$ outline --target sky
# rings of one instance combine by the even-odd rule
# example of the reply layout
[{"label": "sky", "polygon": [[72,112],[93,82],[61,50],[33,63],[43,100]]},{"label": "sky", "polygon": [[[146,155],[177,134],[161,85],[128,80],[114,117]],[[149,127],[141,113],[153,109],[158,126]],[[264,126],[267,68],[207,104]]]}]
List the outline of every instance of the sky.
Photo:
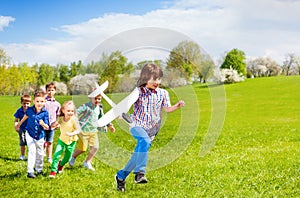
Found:
[{"label": "sky", "polygon": [[[122,39],[131,42],[133,38],[123,33],[137,29],[153,27],[167,29],[183,35],[195,42],[211,56],[216,63],[228,52],[235,48],[244,51],[248,60],[258,57],[269,57],[281,64],[289,52],[300,56],[300,21],[299,16],[300,0],[253,0],[249,1],[239,0],[121,0],[28,0],[21,1],[16,0],[0,0],[0,48],[4,49],[14,65],[25,62],[29,64],[41,63],[56,64],[69,64],[74,61],[85,60],[97,47],[116,35],[122,35]],[[152,35],[146,34],[141,39],[149,40],[161,36],[158,34]],[[143,54],[148,53],[155,57],[155,53],[144,50]]]}]

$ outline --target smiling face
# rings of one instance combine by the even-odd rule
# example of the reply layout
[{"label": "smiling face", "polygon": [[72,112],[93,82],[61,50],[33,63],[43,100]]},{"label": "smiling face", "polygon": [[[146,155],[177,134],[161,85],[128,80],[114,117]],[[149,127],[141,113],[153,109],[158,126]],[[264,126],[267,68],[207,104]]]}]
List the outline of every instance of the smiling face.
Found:
[{"label": "smiling face", "polygon": [[22,104],[23,110],[25,110],[30,106],[30,102],[26,101],[24,101],[20,104]]},{"label": "smiling face", "polygon": [[49,86],[46,91],[47,91],[47,94],[49,98],[53,98],[56,92],[56,90],[54,86]]},{"label": "smiling face", "polygon": [[68,120],[73,116],[74,116],[75,112],[75,108],[73,104],[74,103],[67,103],[62,109],[63,115],[64,113],[64,117],[67,121]]},{"label": "smiling face", "polygon": [[103,96],[99,95],[94,98],[90,98],[93,105],[98,106],[100,105],[102,97]]},{"label": "smiling face", "polygon": [[161,83],[161,79],[159,78],[155,80],[154,81],[153,77],[147,82],[146,87],[149,89],[154,89],[154,90],[159,87],[160,83]]},{"label": "smiling face", "polygon": [[44,107],[45,103],[45,97],[38,96],[34,98],[34,105],[36,109],[37,112],[42,111],[40,110]]}]

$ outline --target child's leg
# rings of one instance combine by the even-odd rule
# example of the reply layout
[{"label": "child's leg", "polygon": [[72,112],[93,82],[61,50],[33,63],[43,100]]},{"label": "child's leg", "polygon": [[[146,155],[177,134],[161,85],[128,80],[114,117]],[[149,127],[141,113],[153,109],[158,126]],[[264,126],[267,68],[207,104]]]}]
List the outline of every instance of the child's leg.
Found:
[{"label": "child's leg", "polygon": [[64,151],[66,145],[59,139],[58,140],[58,144],[57,144],[53,158],[53,160],[51,166],[51,171],[56,173],[57,171],[59,161],[63,151]]},{"label": "child's leg", "polygon": [[87,163],[90,163],[96,154],[98,150],[99,146],[98,138],[98,134],[96,133],[90,133],[89,136],[88,143],[90,146],[90,150],[88,156],[86,160]]},{"label": "child's leg", "polygon": [[20,129],[19,134],[20,146],[21,156],[25,156],[25,146],[26,144],[25,131],[21,131]]},{"label": "child's leg", "polygon": [[137,144],[135,148],[134,152],[131,158],[126,165],[122,170],[118,171],[117,175],[119,179],[125,180],[132,170],[135,169],[134,171],[135,173],[140,172],[146,173],[145,169],[147,164],[148,158],[148,151],[150,147],[151,143],[151,139],[150,138],[144,129],[140,127],[133,127],[130,131],[134,138],[137,139]]},{"label": "child's leg", "polygon": [[52,157],[53,144],[52,144],[54,137],[54,130],[49,130],[45,133],[47,133],[46,144],[47,153],[47,157],[51,159]]},{"label": "child's leg", "polygon": [[30,173],[34,173],[34,167],[36,159],[36,146],[33,138],[27,133],[25,135],[28,147],[28,155],[27,168],[27,172]]},{"label": "child's leg", "polygon": [[[70,145],[66,145],[65,147],[65,151],[64,156],[61,162],[60,161],[60,166],[64,166],[65,164],[69,162],[72,156],[72,154],[74,150],[76,145],[76,141],[72,142]],[[54,163],[54,158],[53,161]],[[55,157],[55,154],[54,155]]]},{"label": "child's leg", "polygon": [[146,171],[146,167],[148,159],[148,151],[151,145],[151,140],[146,131],[141,127],[133,127],[130,132],[136,140],[137,138],[137,144],[135,148],[134,153],[136,153],[136,166],[134,172],[135,173],[141,172],[145,173]]},{"label": "child's leg", "polygon": [[43,138],[39,140],[35,140],[36,150],[36,170],[37,172],[41,172],[43,169],[43,163],[44,151],[43,147],[44,149],[44,140]]}]

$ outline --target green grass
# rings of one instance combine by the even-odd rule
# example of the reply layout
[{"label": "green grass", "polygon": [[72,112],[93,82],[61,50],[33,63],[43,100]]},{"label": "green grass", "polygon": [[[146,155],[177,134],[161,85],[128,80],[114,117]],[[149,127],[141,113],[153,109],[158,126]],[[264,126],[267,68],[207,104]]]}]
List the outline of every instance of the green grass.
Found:
[{"label": "green grass", "polygon": [[[298,197],[300,193],[300,107],[299,103],[300,95],[300,76],[291,76],[289,77],[277,77],[254,79],[248,79],[244,82],[224,86],[226,95],[226,118],[221,133],[212,149],[204,156],[199,155],[204,140],[210,124],[212,103],[211,97],[213,90],[221,88],[217,86],[209,88],[201,84],[190,86],[169,91],[173,103],[182,98],[186,101],[186,106],[182,110],[167,115],[162,129],[151,147],[150,152],[147,176],[149,183],[144,185],[134,185],[134,176],[130,175],[127,180],[127,188],[125,194],[115,191],[114,176],[118,168],[122,168],[134,147],[135,143],[127,131],[123,121],[114,121],[117,131],[114,133],[100,134],[100,149],[97,156],[93,161],[96,171],[92,173],[81,166],[87,154],[81,155],[77,160],[74,168],[66,166],[65,171],[54,179],[48,179],[49,164],[45,163],[45,175],[32,180],[26,178],[27,163],[17,160],[20,154],[17,134],[13,128],[13,114],[19,106],[19,97],[0,97],[0,175],[1,185],[0,197],[72,197],[183,197]],[[60,97],[56,98],[62,102],[72,97]],[[59,132],[55,133],[57,139]],[[181,122],[183,128],[179,128]]]}]

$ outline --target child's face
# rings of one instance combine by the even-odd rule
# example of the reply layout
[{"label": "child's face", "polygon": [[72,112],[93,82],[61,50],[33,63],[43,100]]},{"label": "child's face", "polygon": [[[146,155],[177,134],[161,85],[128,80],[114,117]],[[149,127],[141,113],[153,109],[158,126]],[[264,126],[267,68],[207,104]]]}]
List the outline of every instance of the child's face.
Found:
[{"label": "child's face", "polygon": [[34,100],[34,105],[37,111],[39,111],[44,107],[45,103],[45,98],[43,97],[35,97]]},{"label": "child's face", "polygon": [[30,102],[24,101],[21,103],[24,110],[25,110],[30,106]]},{"label": "child's face", "polygon": [[54,96],[56,92],[55,88],[53,86],[49,86],[46,91],[49,98],[55,97]]},{"label": "child's face", "polygon": [[97,106],[100,105],[102,97],[103,96],[99,95],[94,98],[91,98],[91,100],[94,106],[95,105]]},{"label": "child's face", "polygon": [[146,87],[149,89],[154,89],[158,88],[161,82],[161,79],[159,79],[153,80],[153,77],[147,82]]},{"label": "child's face", "polygon": [[75,111],[75,109],[73,105],[69,104],[67,105],[66,105],[62,111],[67,119],[68,118],[69,118],[73,116]]}]

